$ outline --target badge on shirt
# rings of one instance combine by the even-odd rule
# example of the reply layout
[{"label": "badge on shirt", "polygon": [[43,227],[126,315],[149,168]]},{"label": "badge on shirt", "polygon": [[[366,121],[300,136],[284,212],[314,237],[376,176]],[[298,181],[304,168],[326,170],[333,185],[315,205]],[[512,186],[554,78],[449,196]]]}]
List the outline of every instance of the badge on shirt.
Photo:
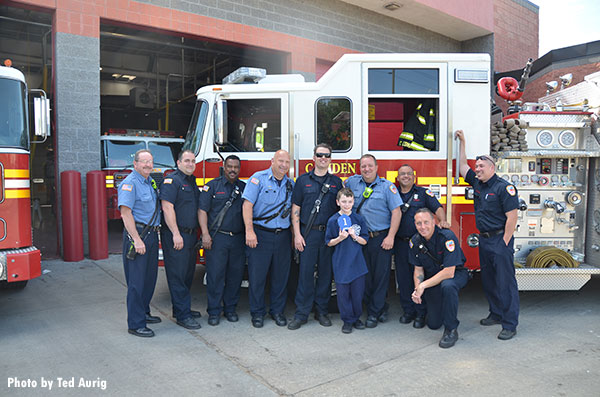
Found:
[{"label": "badge on shirt", "polygon": [[393,194],[397,194],[397,190],[394,184],[391,184],[390,186],[390,190],[391,190]]},{"label": "badge on shirt", "polygon": [[210,186],[208,185],[204,185],[203,190],[204,192],[208,192],[210,190]]},{"label": "badge on shirt", "polygon": [[447,249],[449,252],[453,252],[455,249],[455,242],[452,240],[447,240],[445,243],[445,245]]},{"label": "badge on shirt", "polygon": [[508,185],[507,184],[506,189],[509,195],[514,196],[515,196],[516,192],[516,190],[514,186],[512,185]]},{"label": "badge on shirt", "polygon": [[432,197],[435,197],[434,193],[430,191],[432,190],[428,189],[426,190],[426,194]]},{"label": "badge on shirt", "polygon": [[259,180],[258,179],[253,177],[252,179],[251,177],[251,183],[252,183],[256,185],[260,184],[259,183]]},{"label": "badge on shirt", "polygon": [[132,191],[132,185],[128,184],[121,184],[121,189],[127,191]]},{"label": "badge on shirt", "polygon": [[173,180],[172,178],[167,178],[165,179],[164,179],[163,183],[166,184],[172,184]]},{"label": "badge on shirt", "polygon": [[413,249],[411,248],[413,248],[413,244],[412,239],[409,239],[409,248]]}]

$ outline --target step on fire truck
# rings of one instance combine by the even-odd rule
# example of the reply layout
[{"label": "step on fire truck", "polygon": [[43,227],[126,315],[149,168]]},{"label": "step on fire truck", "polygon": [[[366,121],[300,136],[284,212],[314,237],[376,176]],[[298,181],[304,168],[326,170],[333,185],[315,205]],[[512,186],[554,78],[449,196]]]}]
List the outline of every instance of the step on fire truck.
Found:
[{"label": "step on fire truck", "polygon": [[176,160],[185,139],[176,136],[174,132],[168,131],[140,130],[130,129],[109,129],[101,138],[101,168],[105,173],[107,193],[108,220],[121,219],[118,207],[118,187],[121,182],[133,170],[133,161],[135,152],[141,149],[148,149],[154,157],[154,168],[151,175],[159,186],[166,175],[176,169]]},{"label": "step on fire truck", "polygon": [[[28,102],[28,93],[24,75],[16,69],[10,67],[10,62],[5,62],[6,66],[0,66],[0,138],[0,283],[12,288],[24,288],[28,280],[41,275],[41,253],[32,243],[30,188],[30,148]],[[41,95],[34,98],[35,135],[45,140],[50,130],[49,103],[45,93],[40,90],[30,90]]]},{"label": "step on fire truck", "polygon": [[[225,78],[222,85],[206,86],[197,90],[197,102],[184,147],[196,153],[197,164],[195,174],[200,185],[217,176],[224,157],[235,153],[242,161],[240,177],[247,178],[255,172],[269,167],[274,151],[286,149],[293,156],[290,176],[295,178],[313,168],[312,157],[315,144],[325,142],[334,147],[331,171],[344,179],[359,172],[358,162],[362,154],[371,153],[377,158],[379,175],[395,182],[398,167],[407,162],[415,169],[418,185],[428,187],[444,205],[453,230],[459,238],[471,269],[479,269],[473,201],[469,199],[467,185],[458,175],[458,146],[453,137],[454,130],[463,129],[467,137],[467,159],[473,167],[476,155],[490,152],[490,58],[488,54],[344,54],[318,82],[304,82],[302,75],[267,75],[263,69],[241,68]],[[591,134],[585,120],[579,120],[580,131],[576,132],[568,153],[560,153],[556,156],[543,153],[509,153],[499,164],[499,175],[506,175],[522,189],[521,198],[528,201],[531,194],[540,195],[540,204],[531,203],[520,211],[516,237],[517,257],[521,259],[533,246],[557,244],[581,263],[598,254],[583,250],[583,240],[590,237],[584,224],[586,207],[585,202],[572,210],[567,202],[568,217],[554,223],[565,236],[559,239],[546,233],[553,228],[542,218],[550,216],[544,204],[549,191],[554,202],[564,202],[564,193],[576,190],[581,193],[581,201],[587,201],[586,191],[588,184],[587,159],[598,155],[582,146]],[[576,269],[561,269],[555,274],[539,273],[539,269],[517,268],[520,289],[579,289],[598,268],[580,263]],[[534,177],[559,177],[558,185],[539,186],[531,182]],[[569,179],[563,187],[562,176]],[[572,243],[559,244],[568,238]],[[573,282],[562,283],[565,278]]]}]

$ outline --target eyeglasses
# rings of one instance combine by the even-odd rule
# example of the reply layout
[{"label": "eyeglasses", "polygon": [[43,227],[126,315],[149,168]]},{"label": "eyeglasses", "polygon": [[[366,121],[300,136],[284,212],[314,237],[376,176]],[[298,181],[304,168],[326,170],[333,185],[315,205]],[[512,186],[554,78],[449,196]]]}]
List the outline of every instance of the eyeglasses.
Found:
[{"label": "eyeglasses", "polygon": [[151,159],[147,159],[143,160],[135,160],[135,162],[145,164],[149,164],[153,163],[153,160]]},{"label": "eyeglasses", "polygon": [[328,153],[318,152],[314,154],[316,155],[315,156],[319,158],[325,157],[323,158],[329,158],[331,157],[331,153]]},{"label": "eyeglasses", "polygon": [[494,164],[495,164],[495,161],[491,156],[487,155],[480,155],[475,158],[477,162],[477,160],[485,160]]}]

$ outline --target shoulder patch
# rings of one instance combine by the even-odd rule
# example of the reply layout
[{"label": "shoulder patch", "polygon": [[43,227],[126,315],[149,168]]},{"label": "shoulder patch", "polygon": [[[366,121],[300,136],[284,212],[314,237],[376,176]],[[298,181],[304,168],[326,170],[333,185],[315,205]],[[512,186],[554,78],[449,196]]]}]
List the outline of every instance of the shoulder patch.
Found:
[{"label": "shoulder patch", "polygon": [[259,183],[259,180],[257,178],[253,177],[250,182],[256,185],[260,184]]},{"label": "shoulder patch", "polygon": [[447,240],[445,243],[446,248],[449,252],[453,252],[455,249],[455,244],[453,240]]},{"label": "shoulder patch", "polygon": [[412,250],[413,246],[412,238],[410,239],[409,240],[409,248],[411,248]]},{"label": "shoulder patch", "polygon": [[425,193],[430,196],[433,197],[435,197],[434,193],[429,189],[426,189]]},{"label": "shoulder patch", "polygon": [[128,184],[121,184],[121,189],[127,191],[132,191],[132,185]]},{"label": "shoulder patch", "polygon": [[167,178],[165,179],[164,179],[163,183],[166,184],[172,184],[173,180],[172,178]]},{"label": "shoulder patch", "polygon": [[506,186],[506,190],[510,196],[515,196],[516,192],[516,190],[514,186],[512,185],[508,185]]},{"label": "shoulder patch", "polygon": [[210,190],[210,186],[208,185],[204,185],[202,189],[204,192],[208,192]]},{"label": "shoulder patch", "polygon": [[397,194],[398,193],[397,189],[394,184],[390,184],[390,187],[389,187],[393,194]]}]

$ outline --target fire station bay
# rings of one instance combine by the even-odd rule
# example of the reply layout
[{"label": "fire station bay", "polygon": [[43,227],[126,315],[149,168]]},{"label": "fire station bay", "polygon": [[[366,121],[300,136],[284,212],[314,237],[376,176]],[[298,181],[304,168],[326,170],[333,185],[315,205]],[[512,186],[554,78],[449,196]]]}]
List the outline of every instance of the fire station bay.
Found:
[{"label": "fire station bay", "polygon": [[[580,289],[600,267],[600,173],[598,166],[600,139],[590,97],[582,88],[566,99],[559,90],[528,94],[525,84],[538,85],[548,67],[547,57],[537,59],[539,7],[526,0],[462,0],[471,11],[466,16],[458,6],[442,1],[296,0],[195,0],[166,2],[161,0],[73,0],[68,2],[13,0],[0,4],[1,105],[0,162],[2,187],[0,204],[0,282],[22,285],[41,274],[40,258],[62,257],[69,262],[121,252],[122,223],[117,203],[117,187],[133,168],[133,153],[148,148],[154,156],[153,178],[159,183],[176,168],[177,154],[185,148],[196,154],[195,178],[199,188],[220,174],[225,156],[235,154],[242,160],[240,177],[245,180],[256,171],[268,168],[275,151],[285,148],[291,156],[290,178],[312,170],[313,147],[326,142],[334,148],[330,171],[343,179],[360,172],[358,159],[367,152],[378,158],[378,175],[395,183],[398,167],[407,163],[414,167],[417,185],[425,187],[442,203],[472,269],[478,269],[478,231],[475,225],[472,191],[458,174],[460,154],[452,131],[463,129],[467,140],[466,155],[471,166],[478,155],[487,154],[496,158],[498,175],[518,187],[520,206],[515,235],[515,262],[520,289]],[[598,76],[574,74],[571,89]],[[531,256],[539,247],[554,247],[557,251]],[[564,77],[564,88],[572,81]]]}]

